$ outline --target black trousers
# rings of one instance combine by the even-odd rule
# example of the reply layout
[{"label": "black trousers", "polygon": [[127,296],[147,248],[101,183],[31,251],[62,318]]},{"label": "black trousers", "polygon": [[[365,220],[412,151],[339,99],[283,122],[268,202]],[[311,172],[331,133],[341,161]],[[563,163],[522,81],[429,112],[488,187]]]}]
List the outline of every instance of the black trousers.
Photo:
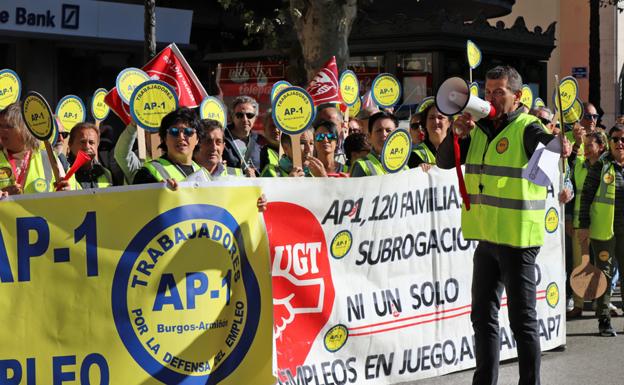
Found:
[{"label": "black trousers", "polygon": [[536,308],[536,283],[535,260],[540,248],[514,248],[481,241],[477,247],[474,256],[472,291],[472,308],[471,319],[475,335],[476,368],[473,379],[473,385],[497,385],[500,353],[500,340],[498,316],[503,288],[507,291],[507,306],[511,328],[517,344],[519,368],[519,385],[539,385],[541,353]]}]

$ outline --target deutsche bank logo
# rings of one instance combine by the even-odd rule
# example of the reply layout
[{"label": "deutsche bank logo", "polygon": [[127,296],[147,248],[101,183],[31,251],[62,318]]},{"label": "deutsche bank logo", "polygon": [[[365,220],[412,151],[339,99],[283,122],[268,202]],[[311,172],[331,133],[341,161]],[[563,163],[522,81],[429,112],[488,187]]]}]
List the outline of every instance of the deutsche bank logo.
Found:
[{"label": "deutsche bank logo", "polygon": [[66,29],[72,29],[76,30],[79,29],[79,20],[80,6],[78,5],[62,4],[61,28]]}]

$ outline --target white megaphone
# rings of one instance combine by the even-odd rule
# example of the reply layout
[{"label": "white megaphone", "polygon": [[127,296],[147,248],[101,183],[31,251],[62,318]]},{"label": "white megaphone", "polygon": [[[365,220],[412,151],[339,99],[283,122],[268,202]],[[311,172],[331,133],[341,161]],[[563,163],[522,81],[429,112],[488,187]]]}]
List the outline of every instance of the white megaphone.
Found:
[{"label": "white megaphone", "polygon": [[452,77],[443,82],[436,95],[435,101],[437,110],[444,115],[451,116],[459,113],[468,112],[475,121],[486,117],[492,119],[496,114],[496,110],[492,104],[471,94],[468,83],[463,79],[459,77]]}]

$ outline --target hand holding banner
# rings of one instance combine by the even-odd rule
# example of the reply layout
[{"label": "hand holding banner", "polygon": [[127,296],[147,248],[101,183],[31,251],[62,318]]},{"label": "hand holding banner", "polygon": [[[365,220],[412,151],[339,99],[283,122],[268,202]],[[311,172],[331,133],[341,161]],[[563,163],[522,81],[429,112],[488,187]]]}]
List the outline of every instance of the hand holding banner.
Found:
[{"label": "hand holding banner", "polygon": [[222,125],[224,129],[227,124],[227,115],[225,107],[221,101],[221,100],[213,96],[207,96],[201,103],[199,108],[200,118],[203,119],[210,119],[219,121]]},{"label": "hand holding banner", "polygon": [[401,171],[408,162],[412,149],[411,135],[406,130],[402,129],[396,129],[387,137],[381,152],[381,164],[388,173],[395,173]]},{"label": "hand holding banner", "polygon": [[130,99],[130,112],[133,119],[136,123],[151,133],[157,133],[160,127],[161,122],[164,116],[178,108],[178,99],[174,90],[171,86],[164,82],[156,80],[148,80],[135,88]]},{"label": "hand holding banner", "polygon": [[21,82],[19,76],[12,70],[8,69],[4,69],[0,71],[0,110],[4,109],[9,105],[19,100],[21,92]]},{"label": "hand holding banner", "polygon": [[56,115],[58,118],[65,131],[70,132],[76,124],[84,122],[86,118],[86,109],[84,104],[78,96],[72,95],[67,95],[60,100],[56,109]]}]

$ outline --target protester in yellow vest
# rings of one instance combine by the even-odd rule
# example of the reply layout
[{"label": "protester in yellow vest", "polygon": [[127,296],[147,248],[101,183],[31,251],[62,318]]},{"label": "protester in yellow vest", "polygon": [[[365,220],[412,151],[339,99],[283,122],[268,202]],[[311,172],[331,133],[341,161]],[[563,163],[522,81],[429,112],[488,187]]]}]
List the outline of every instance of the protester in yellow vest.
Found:
[{"label": "protester in yellow vest", "polygon": [[[539,186],[522,177],[522,171],[527,168],[528,162],[539,143],[547,144],[555,137],[546,132],[537,118],[524,113],[520,105],[522,90],[522,79],[513,67],[499,65],[486,73],[485,97],[497,110],[493,120],[482,119],[475,123],[469,114],[461,115],[452,125],[461,137],[461,158],[465,165],[465,181],[470,200],[470,210],[462,209],[462,230],[464,238],[480,241],[474,255],[471,318],[475,335],[476,368],[473,379],[474,384],[497,384],[500,347],[498,316],[503,288],[506,289],[510,324],[517,344],[520,380],[519,385],[540,385],[540,338],[536,314],[536,289],[535,260],[544,239],[546,187]],[[454,167],[453,134],[449,134],[438,148],[437,166],[449,170]],[[564,156],[570,155],[570,143],[564,140]]]},{"label": "protester in yellow vest", "polygon": [[326,177],[327,173],[321,161],[313,156],[314,143],[313,134],[313,128],[311,127],[303,132],[300,137],[300,143],[302,154],[302,158],[303,168],[293,166],[293,157],[291,143],[291,136],[282,134],[280,140],[284,153],[276,166],[270,164],[265,167],[260,176],[264,177]]},{"label": "protester in yellow vest", "polygon": [[424,140],[416,146],[413,150],[416,156],[411,157],[408,166],[412,168],[419,166],[426,171],[436,163],[436,159],[437,149],[447,135],[451,122],[449,118],[439,112],[433,103],[429,107],[425,108],[421,114],[424,118]]},{"label": "protester in yellow vest", "polygon": [[365,158],[370,153],[371,147],[364,133],[353,133],[348,136],[345,140],[344,145],[345,154],[347,159],[347,166],[350,174],[351,173],[353,166],[357,160]]},{"label": "protester in yellow vest", "polygon": [[[579,215],[582,191],[589,169],[597,163],[607,148],[607,141],[604,133],[598,132],[594,132],[587,134],[584,138],[584,157],[575,157],[573,152],[569,159],[569,163],[572,170],[572,179],[575,191],[575,195],[573,203],[573,211],[572,226],[575,230],[579,228]],[[573,308],[566,313],[566,318],[571,319],[581,317],[584,304],[584,299],[574,294],[573,299],[574,303]],[[582,251],[575,231],[572,241],[572,249],[573,257],[572,270],[581,264]]]},{"label": "protester in yellow vest", "polygon": [[[597,267],[603,271],[609,281],[612,277],[615,262],[624,267],[624,177],[623,173],[624,161],[624,125],[615,125],[609,132],[609,153],[590,167],[584,183],[579,210],[579,217],[577,234],[579,243],[583,246],[589,240],[595,256]],[[604,336],[614,336],[617,335],[610,322],[611,316],[608,306],[611,300],[612,288],[609,284],[605,294],[598,299],[596,312],[599,319],[599,333]],[[624,285],[624,278],[621,274],[621,281]]]},{"label": "protester in yellow vest", "polygon": [[70,133],[68,145],[70,151],[68,161],[73,164],[79,151],[82,151],[91,157],[91,161],[86,162],[75,174],[76,179],[83,189],[96,188],[105,188],[113,185],[113,179],[110,171],[100,164],[98,157],[98,150],[100,135],[99,128],[92,123],[79,123],[73,127]]},{"label": "protester in yellow vest", "polygon": [[360,159],[355,162],[352,167],[351,177],[358,177],[378,175],[382,175],[387,174],[380,161],[380,155],[386,139],[391,132],[397,129],[398,125],[398,120],[393,114],[383,111],[372,114],[368,120],[369,140],[371,147],[371,151],[364,159]]},{"label": "protester in yellow vest", "polygon": [[146,162],[142,168],[138,170],[134,177],[133,184],[140,184],[160,182],[166,182],[172,188],[177,188],[177,183],[182,181],[192,174],[200,170],[201,166],[193,161],[193,152],[199,141],[198,131],[200,128],[198,118],[193,110],[183,107],[168,114],[163,118],[159,131],[161,142],[160,146],[165,153],[158,159]]},{"label": "protester in yellow vest", "polygon": [[316,155],[323,165],[325,170],[329,173],[340,174],[346,174],[348,171],[347,166],[335,159],[335,155],[338,138],[338,127],[331,121],[319,121],[314,124],[314,147]]},{"label": "protester in yellow vest", "polygon": [[211,177],[230,176],[238,176],[243,177],[244,175],[241,169],[227,166],[223,162],[222,156],[225,146],[224,133],[224,129],[221,123],[215,120],[205,119],[200,122],[201,128],[200,133],[201,133],[199,149],[195,155],[195,159],[198,164],[206,169]]},{"label": "protester in yellow vest", "polygon": [[[0,155],[0,189],[4,192],[3,196],[10,195],[72,190],[80,189],[73,175],[68,181],[55,181],[53,171],[46,151],[40,149],[40,142],[29,131],[22,117],[21,104],[17,102],[10,105],[0,112],[0,144],[2,148]],[[61,177],[65,175],[63,168],[58,159],[54,157]]]},{"label": "protester in yellow vest", "polygon": [[272,118],[272,110],[268,109],[266,112],[265,118],[263,122],[264,126],[264,145],[260,151],[260,170],[264,170],[267,164],[271,164],[277,166],[279,159],[279,154],[280,138],[281,132],[275,125]]}]

